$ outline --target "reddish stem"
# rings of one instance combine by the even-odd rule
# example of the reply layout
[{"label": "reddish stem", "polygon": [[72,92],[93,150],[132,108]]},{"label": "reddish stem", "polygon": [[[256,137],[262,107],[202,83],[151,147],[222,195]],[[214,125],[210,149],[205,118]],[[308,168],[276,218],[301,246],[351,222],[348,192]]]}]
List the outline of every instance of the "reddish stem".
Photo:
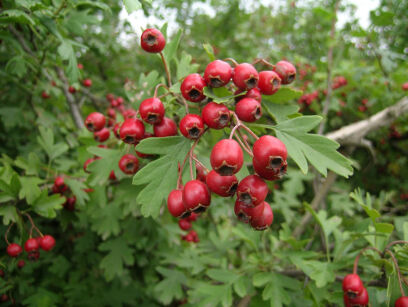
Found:
[{"label": "reddish stem", "polygon": [[400,289],[401,295],[404,296],[405,296],[404,290],[402,286],[401,275],[400,268],[399,270],[398,262],[393,253],[388,249],[387,250],[386,248],[385,253],[388,253],[391,257],[398,275],[398,281]]},{"label": "reddish stem", "polygon": [[152,97],[156,98],[157,97],[158,89],[161,87],[165,88],[169,93],[170,91],[170,90],[165,84],[161,83],[157,85],[156,86],[154,92],[154,96]]},{"label": "reddish stem", "polygon": [[235,136],[235,137],[240,144],[243,149],[252,157],[254,157],[253,153],[251,152],[253,151],[248,150],[240,138],[236,133]]},{"label": "reddish stem", "polygon": [[275,69],[275,65],[272,64],[266,60],[261,58],[258,58],[254,59],[254,60],[252,64],[254,65],[260,63],[261,63],[267,66],[272,67],[272,69]]},{"label": "reddish stem", "polygon": [[235,68],[238,64],[239,65],[237,61],[235,59],[231,58],[226,58],[222,61],[228,61],[233,63],[233,64]]},{"label": "reddish stem", "polygon": [[169,85],[170,88],[172,85],[170,74],[166,61],[162,52],[160,52],[160,54],[162,61],[164,65],[164,69],[165,69]]},{"label": "reddish stem", "polygon": [[193,155],[192,158],[196,163],[200,165],[208,172],[210,171],[203,163],[199,161],[195,155]]},{"label": "reddish stem", "polygon": [[398,244],[408,244],[408,241],[398,240],[399,241],[394,241],[388,244],[385,249],[388,249],[392,246]]},{"label": "reddish stem", "polygon": [[367,247],[363,249],[358,253],[358,254],[355,259],[353,269],[353,274],[357,274],[358,266],[359,259],[362,254],[367,250],[373,250],[377,252],[380,256],[382,259],[383,257],[383,253],[381,251],[374,247]]},{"label": "reddish stem", "polygon": [[31,238],[32,236],[32,232],[34,228],[40,236],[43,237],[43,235],[40,230],[36,227],[31,217],[28,213],[24,213],[28,218],[32,226],[30,230],[29,237]]},{"label": "reddish stem", "polygon": [[8,240],[8,234],[11,228],[14,224],[14,222],[12,222],[7,229],[5,235],[5,240],[8,246],[9,244],[10,246],[10,242]]}]

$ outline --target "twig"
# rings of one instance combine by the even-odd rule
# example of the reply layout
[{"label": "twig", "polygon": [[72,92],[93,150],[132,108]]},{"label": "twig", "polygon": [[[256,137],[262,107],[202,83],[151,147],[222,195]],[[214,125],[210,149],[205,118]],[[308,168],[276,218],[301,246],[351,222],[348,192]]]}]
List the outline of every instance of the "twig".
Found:
[{"label": "twig", "polygon": [[399,241],[394,241],[388,244],[385,249],[388,249],[392,246],[398,244],[408,244],[408,241],[398,240]]},{"label": "twig", "polygon": [[166,62],[166,61],[162,52],[160,52],[160,55],[165,69],[169,85],[170,88],[172,85],[171,78],[167,63]]},{"label": "twig", "polygon": [[366,250],[372,250],[377,252],[382,259],[383,257],[383,253],[379,250],[377,248],[371,247],[370,246],[361,250],[357,255],[354,262],[353,269],[353,274],[357,274],[358,268],[358,263],[361,256]]},{"label": "twig", "polygon": [[398,275],[398,281],[400,289],[401,295],[404,296],[405,296],[404,290],[402,286],[401,275],[401,273],[398,264],[397,260],[392,252],[388,249],[387,250],[386,248],[385,253],[388,253],[391,257],[393,262]]},{"label": "twig", "polygon": [[7,229],[5,233],[5,240],[8,246],[9,244],[10,246],[10,242],[8,240],[8,234],[11,228],[14,224],[14,222],[12,222]]}]

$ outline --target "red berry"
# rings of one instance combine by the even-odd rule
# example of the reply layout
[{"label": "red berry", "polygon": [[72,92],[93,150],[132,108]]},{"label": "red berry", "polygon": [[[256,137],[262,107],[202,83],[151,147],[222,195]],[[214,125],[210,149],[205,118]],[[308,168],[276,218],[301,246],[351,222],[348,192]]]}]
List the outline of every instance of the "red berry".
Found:
[{"label": "red berry", "polygon": [[157,125],[154,125],[153,131],[154,129],[154,135],[157,137],[162,137],[173,136],[177,135],[177,126],[175,122],[171,119],[166,117],[164,117],[161,123]]},{"label": "red berry", "polygon": [[[239,96],[235,97],[235,102],[237,102],[244,98],[252,98],[256,100],[261,103],[262,97],[260,90],[257,88],[253,88],[249,90],[248,90],[246,94],[244,95]],[[234,95],[238,95],[240,93],[244,91],[245,90],[237,89],[234,94]]]},{"label": "red berry", "polygon": [[275,65],[275,69],[274,69],[279,76],[282,84],[289,84],[293,82],[295,80],[296,76],[296,68],[290,62],[284,61],[280,61]]},{"label": "red berry", "polygon": [[199,215],[193,212],[191,212],[190,216],[187,217],[187,220],[191,222],[195,222],[199,216]]},{"label": "red berry", "polygon": [[197,163],[195,164],[196,168],[196,179],[197,179],[205,183],[206,182],[206,178],[208,174],[208,172],[201,164]]},{"label": "red berry", "polygon": [[358,108],[360,112],[364,112],[367,111],[367,106],[363,105],[360,105]]},{"label": "red berry", "polygon": [[235,140],[229,139],[223,139],[216,144],[213,148],[211,153],[210,160],[213,169],[217,172],[222,176],[230,176],[238,172],[241,168],[243,164],[243,153],[241,148],[239,144]]},{"label": "red berry", "polygon": [[242,202],[245,205],[249,207],[254,207],[262,203],[265,199],[268,193],[269,188],[265,182],[259,176],[255,175],[249,175],[239,182],[237,189],[237,196],[238,200]]},{"label": "red berry", "polygon": [[1,269],[0,270],[0,276],[2,279],[5,275],[4,271]]},{"label": "red berry", "polygon": [[31,261],[35,261],[39,259],[40,255],[39,251],[38,250],[34,250],[36,251],[33,251],[29,253],[28,254],[28,259]]},{"label": "red berry", "polygon": [[84,68],[83,64],[79,63],[77,65],[78,69],[83,69]]},{"label": "red berry", "polygon": [[137,157],[131,154],[126,154],[122,156],[119,162],[119,167],[122,171],[123,173],[128,174],[135,174],[137,171],[139,166],[139,162]]},{"label": "red berry", "polygon": [[254,143],[253,148],[254,159],[258,162],[260,167],[263,168],[276,170],[281,168],[284,165],[287,158],[287,150],[285,144],[277,138],[269,135],[266,135],[261,137]]},{"label": "red berry", "polygon": [[153,28],[149,28],[144,31],[141,36],[141,46],[144,51],[151,53],[157,53],[161,52],[164,48],[166,44],[166,41],[162,33],[158,30]]},{"label": "red berry", "polygon": [[408,82],[407,82],[402,85],[402,89],[405,91],[408,91]]},{"label": "red berry", "polygon": [[134,144],[141,140],[143,137],[145,132],[145,128],[143,124],[143,122],[138,119],[132,118],[130,118],[125,120],[120,129],[120,137],[123,142],[130,144]]},{"label": "red berry", "polygon": [[25,251],[29,253],[30,252],[35,251],[39,249],[39,245],[38,241],[34,238],[29,238],[25,243],[24,247]]},{"label": "red berry", "polygon": [[119,107],[119,103],[118,103],[117,99],[113,99],[110,101],[110,105],[112,108],[116,108]]},{"label": "red berry", "polygon": [[83,80],[83,86],[87,87],[91,87],[92,85],[92,80],[90,79],[87,79]]},{"label": "red berry", "polygon": [[116,119],[116,113],[115,109],[111,108],[110,107],[107,111],[107,116],[112,119]]},{"label": "red berry", "polygon": [[75,195],[71,197],[68,197],[66,201],[63,205],[64,208],[69,211],[74,211],[75,209],[76,197]]},{"label": "red berry", "polygon": [[232,76],[232,69],[230,65],[226,62],[219,60],[215,60],[207,65],[207,66],[204,73],[204,79],[207,85],[211,87],[216,88],[221,87],[227,84],[230,80]]},{"label": "red berry", "polygon": [[44,251],[48,251],[52,249],[55,245],[55,240],[53,236],[49,235],[44,235],[44,236],[40,238],[40,246]]},{"label": "red berry", "polygon": [[342,286],[343,292],[347,293],[350,298],[355,297],[363,292],[364,287],[362,282],[360,278],[357,274],[349,274],[343,279]]},{"label": "red berry", "polygon": [[183,201],[183,191],[179,189],[175,189],[177,190],[172,190],[169,194],[167,200],[167,206],[169,211],[172,216],[179,218],[183,218],[188,216],[189,212],[186,208]]},{"label": "red berry", "polygon": [[85,121],[85,125],[88,130],[92,132],[95,132],[100,130],[104,128],[106,121],[105,117],[102,113],[96,112],[92,112],[94,113],[89,114]]},{"label": "red berry", "polygon": [[60,176],[57,176],[54,181],[53,192],[56,193],[61,193],[65,192],[68,188],[68,187],[64,182],[64,178]]},{"label": "red berry", "polygon": [[8,301],[9,298],[7,294],[2,294],[0,299],[3,303],[4,302]]},{"label": "red berry", "polygon": [[113,127],[112,129],[114,134],[116,138],[120,139],[120,128],[122,124],[123,123],[116,123]]},{"label": "red berry", "polygon": [[17,264],[18,268],[20,268],[20,269],[24,267],[25,265],[25,261],[21,259],[20,259]]},{"label": "red berry", "polygon": [[104,128],[96,132],[94,132],[94,139],[99,142],[103,142],[109,139],[110,134],[110,130],[108,128],[104,127]]},{"label": "red berry", "polygon": [[43,91],[41,95],[43,99],[47,99],[51,97],[50,96],[46,91]]},{"label": "red berry", "polygon": [[194,73],[187,76],[183,81],[180,87],[181,92],[184,98],[192,102],[198,102],[202,101],[205,97],[203,93],[203,90],[205,86],[206,88],[206,84],[203,78],[198,73]]},{"label": "red berry", "polygon": [[350,301],[349,303],[349,298],[347,294],[345,293],[344,292],[343,299],[344,303],[344,307],[352,307]]},{"label": "red berry", "polygon": [[[249,212],[253,209],[248,207],[247,206],[237,199],[235,203],[234,210],[234,212],[237,217],[240,221],[245,223],[249,223],[251,216],[250,218]],[[261,206],[256,207],[257,208]]]},{"label": "red berry", "polygon": [[281,83],[281,80],[277,73],[273,71],[262,71],[259,74],[258,88],[259,87],[261,93],[265,95],[272,95],[278,91],[280,87]]},{"label": "red berry", "polygon": [[122,112],[122,114],[125,120],[128,119],[132,118],[136,118],[137,114],[137,111],[136,111],[132,109],[127,109]]},{"label": "red berry", "polygon": [[106,93],[106,99],[110,102],[114,100],[115,98],[113,94],[112,93],[108,93],[107,95]]},{"label": "red berry", "polygon": [[366,98],[362,99],[361,103],[364,105],[367,105],[368,104],[368,100],[369,99]]},{"label": "red berry", "polygon": [[179,128],[182,134],[187,138],[192,139],[196,139],[200,137],[204,131],[204,124],[203,120],[199,115],[193,114],[188,114],[182,118],[179,124]]},{"label": "red berry", "polygon": [[97,160],[99,159],[96,158],[91,158],[87,160],[86,160],[83,166],[84,171],[88,173],[89,173],[91,172],[87,170],[88,165]]},{"label": "red berry", "polygon": [[214,102],[209,102],[202,110],[202,118],[205,124],[209,127],[215,129],[221,129],[229,125],[230,119],[230,112],[228,108],[223,104],[218,104]]},{"label": "red berry", "polygon": [[188,242],[194,242],[194,235],[190,233],[189,233],[185,236],[185,240]]},{"label": "red berry", "polygon": [[19,244],[15,243],[12,243],[7,246],[7,254],[11,257],[17,257],[23,250],[21,246]]},{"label": "red berry", "polygon": [[112,170],[109,175],[109,179],[112,180],[116,180],[117,179],[115,174],[113,170]]},{"label": "red berry", "polygon": [[149,98],[144,100],[143,100],[139,108],[139,112],[142,118],[146,123],[153,124],[159,124],[162,120],[164,116],[165,112],[165,110],[163,104],[160,99],[156,98]]},{"label": "red berry", "polygon": [[239,119],[246,122],[253,122],[261,118],[262,114],[262,109],[261,105],[257,100],[250,98],[243,98],[236,104],[235,111]]},{"label": "red berry", "polygon": [[187,209],[196,213],[203,212],[210,206],[211,199],[211,195],[208,188],[206,184],[198,180],[192,180],[187,182],[183,190],[183,201]]},{"label": "red berry", "polygon": [[211,192],[215,193],[218,195],[225,197],[231,196],[235,194],[238,185],[238,181],[235,175],[229,176],[222,176],[212,169],[208,174],[206,180],[207,185]]},{"label": "red berry", "polygon": [[73,94],[77,91],[76,90],[73,86],[69,86],[68,91],[72,94]]},{"label": "red berry", "polygon": [[240,89],[245,90],[251,89],[256,87],[258,82],[259,76],[257,71],[254,67],[253,65],[246,63],[241,63],[234,68],[233,79],[234,84]]},{"label": "red berry", "polygon": [[[273,220],[273,213],[272,209],[268,203],[267,202],[263,202],[263,203],[249,211],[250,221],[251,227],[257,230],[264,230],[266,229],[272,224]],[[256,209],[259,207],[261,209]]]},{"label": "red berry", "polygon": [[403,296],[398,299],[397,299],[395,303],[395,307],[408,307],[408,296]]},{"label": "red berry", "polygon": [[286,161],[281,167],[277,169],[273,169],[267,168],[261,165],[260,164],[257,160],[253,159],[253,167],[255,172],[262,178],[266,180],[272,180],[270,181],[278,180],[286,173],[287,165]]},{"label": "red berry", "polygon": [[185,230],[186,230],[190,229],[192,225],[191,226],[191,222],[190,222],[186,219],[180,219],[178,222],[178,224],[180,228],[180,229]]},{"label": "red berry", "polygon": [[[369,302],[369,298],[367,290],[363,286],[361,293],[359,294],[355,297],[350,297],[350,293],[349,295],[349,301],[352,307],[353,306],[367,306]],[[349,293],[351,292],[347,292]]]},{"label": "red berry", "polygon": [[124,101],[123,97],[119,96],[116,98],[116,99],[118,106],[121,106],[124,102]]}]

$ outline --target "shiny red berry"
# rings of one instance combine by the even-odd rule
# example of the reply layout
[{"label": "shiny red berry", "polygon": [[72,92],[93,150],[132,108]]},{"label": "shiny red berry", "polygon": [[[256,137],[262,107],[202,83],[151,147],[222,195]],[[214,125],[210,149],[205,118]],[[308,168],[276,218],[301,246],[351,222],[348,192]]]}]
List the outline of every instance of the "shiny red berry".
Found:
[{"label": "shiny red berry", "polygon": [[[369,302],[369,298],[367,290],[363,286],[361,293],[359,294],[355,297],[350,297],[350,294],[349,297],[349,301],[352,307],[353,306],[367,306]],[[348,294],[350,293],[349,291]]]},{"label": "shiny red berry", "polygon": [[401,297],[395,301],[395,307],[408,307],[408,296],[403,296]]},{"label": "shiny red berry", "polygon": [[103,142],[109,139],[110,134],[110,130],[108,128],[104,127],[104,128],[96,132],[94,132],[94,139],[99,142]]},{"label": "shiny red berry", "polygon": [[123,173],[128,174],[135,174],[137,171],[139,166],[139,162],[137,157],[131,154],[126,154],[122,156],[119,162],[119,167],[122,171]]},{"label": "shiny red berry", "polygon": [[364,287],[359,275],[355,274],[349,274],[343,278],[342,286],[343,292],[347,293],[350,299],[359,295],[363,292]]},{"label": "shiny red berry", "polygon": [[112,119],[116,119],[116,113],[115,109],[111,108],[108,108],[107,112],[107,116]]},{"label": "shiny red berry", "polygon": [[82,70],[84,68],[83,64],[79,63],[77,64],[77,68]]},{"label": "shiny red berry", "polygon": [[197,213],[191,212],[190,216],[187,217],[187,220],[191,222],[195,222],[199,216]]},{"label": "shiny red berry", "polygon": [[170,192],[167,199],[167,207],[171,215],[177,218],[183,218],[188,217],[190,213],[185,206],[183,200],[183,191],[180,189],[175,189]]},{"label": "shiny red berry", "polygon": [[20,269],[24,267],[25,265],[25,261],[21,259],[20,259],[17,264],[18,268],[20,268]]},{"label": "shiny red berry", "polygon": [[69,197],[67,198],[65,203],[63,205],[64,208],[69,211],[74,211],[75,209],[76,197],[75,195],[71,197]]},{"label": "shiny red berry", "polygon": [[196,139],[200,137],[204,131],[204,124],[203,120],[199,115],[193,114],[186,114],[181,120],[179,124],[179,128],[182,134],[187,138],[192,139]]},{"label": "shiny red berry", "polygon": [[175,122],[171,119],[166,117],[164,117],[161,123],[157,125],[154,125],[153,131],[154,129],[154,135],[157,137],[162,137],[173,136],[177,135],[177,126]]},{"label": "shiny red berry", "polygon": [[253,148],[254,159],[258,162],[260,167],[270,169],[276,170],[280,168],[284,165],[287,158],[287,150],[285,144],[277,138],[269,135],[266,135],[261,137],[254,143]]},{"label": "shiny red berry", "polygon": [[48,251],[52,249],[55,245],[55,240],[53,236],[49,235],[44,235],[44,236],[40,238],[40,246],[44,251]]},{"label": "shiny red berry", "polygon": [[281,83],[281,80],[277,73],[273,71],[263,71],[259,73],[259,77],[258,86],[260,90],[261,93],[265,95],[272,95],[278,91],[280,87]]},{"label": "shiny red berry", "polygon": [[213,102],[209,102],[202,110],[202,117],[205,124],[209,127],[213,129],[222,129],[228,125],[230,121],[230,112],[228,108],[223,104],[221,102],[220,104]]},{"label": "shiny red berry", "polygon": [[257,71],[254,67],[253,65],[246,63],[241,63],[234,68],[233,79],[234,84],[239,88],[243,90],[246,90],[254,88],[257,86],[259,75]]},{"label": "shiny red berry", "polygon": [[408,82],[404,83],[402,86],[402,90],[407,91],[408,91]]},{"label": "shiny red berry", "polygon": [[226,197],[234,195],[236,191],[238,185],[238,181],[235,175],[229,176],[222,176],[212,169],[208,174],[206,180],[207,185],[210,190],[214,193],[221,196]]},{"label": "shiny red berry", "polygon": [[206,85],[206,84],[203,78],[198,73],[194,73],[187,76],[183,81],[180,87],[181,92],[183,97],[189,101],[194,102],[198,102],[202,101],[205,97],[204,93],[203,95],[203,90]]},{"label": "shiny red berry", "polygon": [[243,153],[241,148],[239,144],[235,140],[229,139],[223,139],[216,144],[213,148],[211,152],[210,161],[213,169],[222,176],[230,176],[238,172],[241,168],[243,164]]},{"label": "shiny red berry", "polygon": [[144,51],[151,53],[157,53],[161,52],[164,48],[166,44],[166,41],[162,33],[158,30],[154,28],[149,28],[144,31],[141,36],[141,46]]},{"label": "shiny red berry", "polygon": [[73,86],[69,86],[68,91],[72,94],[73,94],[77,91],[76,90]]},{"label": "shiny red berry", "polygon": [[110,102],[114,100],[115,98],[113,94],[112,93],[108,93],[107,95],[106,93],[106,99]]},{"label": "shiny red berry", "polygon": [[260,103],[256,100],[252,98],[243,98],[237,103],[235,108],[235,112],[240,120],[247,122],[253,122],[261,118],[262,116],[262,108]]},{"label": "shiny red berry", "polygon": [[190,229],[192,225],[191,226],[191,222],[186,219],[180,219],[178,222],[178,224],[180,228],[180,229],[184,230],[188,230]]},{"label": "shiny red berry", "polygon": [[266,183],[259,176],[255,175],[249,175],[239,182],[237,189],[237,199],[247,206],[250,207],[254,207],[262,203],[265,199],[268,193],[269,189]]},{"label": "shiny red berry", "polygon": [[109,175],[109,179],[112,180],[116,180],[117,179],[115,174],[113,170],[112,170]]},{"label": "shiny red berry", "polygon": [[211,195],[207,185],[202,182],[198,180],[191,180],[185,184],[183,191],[183,201],[187,209],[196,213],[203,212],[210,206],[211,200]]},{"label": "shiny red berry", "polygon": [[136,118],[137,115],[137,111],[133,109],[127,109],[122,112],[122,114],[125,120],[128,119],[132,118]]},{"label": "shiny red berry", "polygon": [[39,249],[39,245],[38,241],[34,238],[29,238],[25,243],[24,248],[26,252],[30,252],[35,251]]},{"label": "shiny red berry", "polygon": [[204,72],[204,79],[207,85],[211,87],[216,88],[221,87],[227,84],[230,80],[232,76],[232,69],[230,65],[226,62],[220,60],[216,60],[208,64]]},{"label": "shiny red berry", "polygon": [[102,113],[96,112],[92,112],[94,113],[89,114],[85,121],[85,125],[88,130],[92,132],[95,132],[100,130],[104,128],[106,121],[105,117]]},{"label": "shiny red berry", "polygon": [[253,167],[255,172],[263,179],[273,181],[278,180],[286,173],[287,163],[285,163],[279,168],[275,169],[267,168],[261,165],[260,164],[257,160],[253,159]]},{"label": "shiny red berry", "polygon": [[156,98],[149,98],[144,100],[143,100],[139,108],[139,112],[142,118],[146,123],[153,124],[159,124],[162,120],[164,116],[165,112],[165,110],[163,104],[160,99]]},{"label": "shiny red berry", "polygon": [[[254,208],[249,212],[250,220],[251,227],[255,229],[256,230],[264,230],[266,229],[272,224],[273,220],[273,213],[272,209],[268,203],[264,201],[263,203]],[[259,207],[262,209],[260,209],[254,210]]]},{"label": "shiny red berry", "polygon": [[49,99],[50,97],[50,95],[45,91],[43,91],[41,95],[43,99]]},{"label": "shiny red berry", "polygon": [[90,79],[87,79],[83,80],[83,86],[87,87],[91,87],[92,85],[92,80]]},{"label": "shiny red berry", "polygon": [[54,181],[53,192],[56,193],[61,193],[65,192],[68,188],[68,187],[64,182],[64,178],[60,176],[57,176]]},{"label": "shiny red berry", "polygon": [[252,208],[250,208],[245,205],[237,199],[235,203],[234,210],[234,212],[237,217],[240,221],[245,223],[249,223],[250,219],[250,217],[249,212],[250,212]]},{"label": "shiny red berry", "polygon": [[123,104],[124,102],[124,101],[123,97],[119,96],[116,98],[116,100],[119,106]]},{"label": "shiny red berry", "polygon": [[[253,88],[249,90],[248,90],[245,95],[243,95],[235,97],[235,102],[237,102],[244,98],[251,98],[256,100],[261,103],[262,97],[261,93],[259,89],[260,88]],[[245,90],[237,89],[234,94],[234,95],[238,95],[240,93],[244,91]]]},{"label": "shiny red berry", "polygon": [[279,76],[281,80],[281,84],[289,84],[293,82],[295,80],[296,76],[296,69],[293,64],[287,61],[280,61],[275,65],[275,69],[274,69]]},{"label": "shiny red berry", "polygon": [[7,246],[7,254],[11,257],[17,257],[23,250],[21,246],[19,244],[15,243],[12,243]]},{"label": "shiny red berry", "polygon": [[134,144],[141,140],[143,137],[145,132],[145,128],[143,122],[138,119],[134,118],[130,118],[125,120],[120,129],[120,137],[123,142],[130,144]]}]

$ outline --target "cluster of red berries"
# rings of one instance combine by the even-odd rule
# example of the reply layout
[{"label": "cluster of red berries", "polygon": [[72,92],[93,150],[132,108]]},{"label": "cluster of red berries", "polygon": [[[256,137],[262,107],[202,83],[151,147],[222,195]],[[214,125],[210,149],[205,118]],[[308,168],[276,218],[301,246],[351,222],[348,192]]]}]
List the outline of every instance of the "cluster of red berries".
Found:
[{"label": "cluster of red berries", "polygon": [[298,102],[298,103],[307,107],[311,105],[312,102],[318,99],[319,95],[319,91],[317,90],[314,91],[314,92],[307,94],[302,95],[299,99]]},{"label": "cluster of red berries", "polygon": [[347,79],[343,76],[336,76],[333,81],[332,85],[332,89],[337,89],[341,87],[346,86],[348,83]]},{"label": "cluster of red berries", "polygon": [[[37,260],[40,255],[39,250],[40,248],[46,251],[50,251],[55,245],[55,240],[53,236],[49,235],[45,235],[38,237],[34,238],[30,238],[26,241],[24,245],[24,249],[28,254],[28,259],[33,260]],[[7,253],[9,256],[14,258],[19,256],[23,251],[22,247],[16,243],[12,243],[7,245]],[[18,265],[20,267],[24,266],[24,262],[20,262]]]},{"label": "cluster of red berries", "polygon": [[58,194],[65,195],[66,199],[65,203],[63,205],[64,208],[70,211],[74,211],[75,210],[76,196],[72,194],[72,193],[64,181],[64,178],[60,176],[57,176],[54,181],[54,183],[52,187],[52,191],[54,194]]},{"label": "cluster of red berries", "polygon": [[361,112],[366,112],[368,108],[367,106],[368,102],[368,100],[369,99],[365,98],[361,100],[361,105],[358,106],[358,110]]},{"label": "cluster of red berries", "polygon": [[367,306],[369,302],[369,298],[368,293],[361,280],[358,274],[348,274],[343,280],[342,287],[344,294],[344,303],[345,307],[363,306]]},{"label": "cluster of red berries", "polygon": [[188,217],[181,219],[177,222],[181,230],[186,231],[190,230],[189,231],[186,235],[181,235],[181,239],[187,242],[192,242],[197,243],[199,242],[199,238],[197,232],[191,229],[192,227],[192,223],[196,221],[199,216],[199,215],[195,213],[191,213]]}]

